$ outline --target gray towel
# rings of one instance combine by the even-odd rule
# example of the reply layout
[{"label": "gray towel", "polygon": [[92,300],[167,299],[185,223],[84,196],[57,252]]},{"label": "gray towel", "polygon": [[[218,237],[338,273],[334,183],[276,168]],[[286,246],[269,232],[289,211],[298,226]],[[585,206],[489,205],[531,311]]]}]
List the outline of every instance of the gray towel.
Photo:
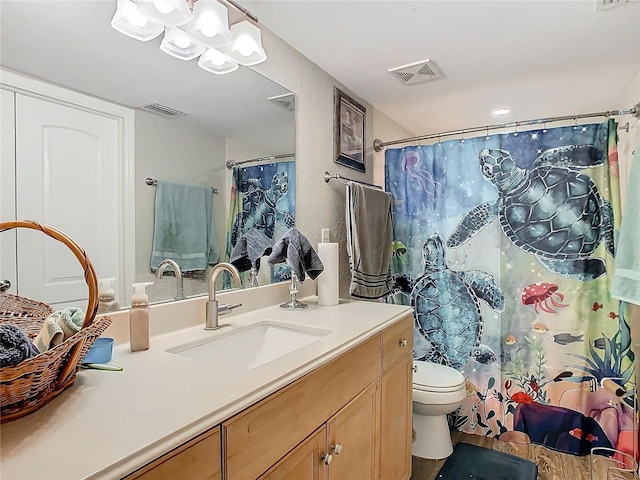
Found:
[{"label": "gray towel", "polygon": [[203,271],[210,265],[217,263],[219,254],[212,218],[212,192],[210,187],[204,186],[182,185],[158,180],[155,202],[155,220],[153,244],[150,267],[152,271],[157,270],[159,264],[165,259],[172,259],[179,265],[182,272]]},{"label": "gray towel", "polygon": [[390,194],[378,189],[370,188],[350,181],[346,188],[346,207],[347,247],[352,278],[349,290],[351,295],[355,297],[370,299],[380,298],[388,294],[392,287],[392,279],[390,269],[392,234],[392,198]]},{"label": "gray towel", "polygon": [[311,279],[315,279],[324,269],[322,262],[306,237],[295,228],[291,228],[283,236],[273,247],[272,252],[268,258],[268,263],[272,265],[286,261],[301,282],[305,280],[305,274],[308,274]]},{"label": "gray towel", "polygon": [[2,324],[0,327],[0,367],[14,366],[27,359],[35,356],[40,353],[27,336],[22,330],[15,326],[10,324]]},{"label": "gray towel", "polygon": [[238,239],[230,258],[230,263],[237,267],[240,272],[250,270],[252,266],[256,266],[259,259],[264,255],[268,255],[272,252],[273,240],[268,237],[262,232],[254,227],[249,230]]}]

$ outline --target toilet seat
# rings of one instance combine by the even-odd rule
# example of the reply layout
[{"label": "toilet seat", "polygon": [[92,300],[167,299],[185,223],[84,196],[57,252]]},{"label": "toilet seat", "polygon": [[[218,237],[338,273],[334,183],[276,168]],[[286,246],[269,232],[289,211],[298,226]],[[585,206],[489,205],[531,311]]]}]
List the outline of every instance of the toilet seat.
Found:
[{"label": "toilet seat", "polygon": [[439,393],[454,392],[464,388],[465,380],[463,375],[458,371],[451,367],[424,361],[419,361],[413,360],[414,371],[413,376],[413,389],[421,391]]}]

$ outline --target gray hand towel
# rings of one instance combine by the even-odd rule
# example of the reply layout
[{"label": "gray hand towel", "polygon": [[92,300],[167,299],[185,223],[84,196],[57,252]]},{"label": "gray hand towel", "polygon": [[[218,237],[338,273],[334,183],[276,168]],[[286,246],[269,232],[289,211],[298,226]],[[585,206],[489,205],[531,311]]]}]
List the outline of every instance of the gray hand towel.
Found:
[{"label": "gray hand towel", "polygon": [[346,188],[346,207],[347,247],[352,277],[350,285],[350,294],[355,297],[370,299],[380,298],[388,294],[392,287],[392,279],[390,269],[392,230],[392,198],[390,194],[380,190],[349,182]]},{"label": "gray hand towel", "polygon": [[268,255],[272,252],[273,240],[268,237],[262,232],[254,227],[249,230],[238,239],[230,258],[230,263],[237,267],[240,272],[249,270],[253,265],[254,267],[261,256]]},{"label": "gray hand towel", "polygon": [[291,228],[283,236],[273,247],[273,249],[268,259],[268,263],[272,265],[286,261],[301,282],[305,280],[305,272],[311,279],[315,279],[324,269],[322,262],[306,237],[295,228]]},{"label": "gray hand towel", "polygon": [[0,367],[14,366],[27,359],[35,356],[40,353],[33,343],[22,330],[15,326],[10,324],[2,324],[0,327]]}]

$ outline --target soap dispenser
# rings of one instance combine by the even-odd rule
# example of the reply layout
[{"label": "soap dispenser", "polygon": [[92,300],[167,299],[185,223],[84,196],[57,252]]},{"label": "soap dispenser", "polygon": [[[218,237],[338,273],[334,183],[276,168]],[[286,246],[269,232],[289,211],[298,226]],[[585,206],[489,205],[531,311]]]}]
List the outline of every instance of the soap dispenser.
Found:
[{"label": "soap dispenser", "polygon": [[145,289],[148,286],[153,284],[153,282],[131,283],[134,290],[131,300],[130,319],[130,348],[132,352],[141,351],[146,350],[150,348],[150,342],[149,301]]},{"label": "soap dispenser", "polygon": [[112,287],[112,284],[116,279],[111,277],[107,278],[99,279],[98,296],[99,297],[97,314],[100,314],[114,311],[119,309],[119,305],[115,298],[115,292]]}]

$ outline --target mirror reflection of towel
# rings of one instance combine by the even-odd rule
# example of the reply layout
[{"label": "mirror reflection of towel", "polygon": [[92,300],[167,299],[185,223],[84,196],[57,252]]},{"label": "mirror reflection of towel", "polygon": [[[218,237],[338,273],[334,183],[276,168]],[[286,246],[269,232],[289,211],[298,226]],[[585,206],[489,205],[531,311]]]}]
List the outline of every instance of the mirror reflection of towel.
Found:
[{"label": "mirror reflection of towel", "polygon": [[375,299],[380,298],[388,294],[392,286],[392,279],[390,269],[392,230],[392,196],[388,193],[353,182],[349,182],[346,187],[346,207],[347,247],[352,277],[349,289],[351,296],[368,299]]},{"label": "mirror reflection of towel", "polygon": [[262,232],[255,228],[251,228],[243,235],[238,240],[230,258],[230,263],[237,267],[240,272],[249,270],[252,266],[256,266],[257,261],[264,255],[268,255],[272,252],[273,240],[268,237]]},{"label": "mirror reflection of towel", "polygon": [[307,273],[311,279],[315,279],[324,269],[322,262],[306,237],[295,228],[291,228],[283,236],[273,247],[271,255],[268,258],[268,263],[272,265],[286,261],[289,265],[300,281],[304,281]]},{"label": "mirror reflection of towel", "polygon": [[206,270],[208,265],[217,264],[219,253],[212,218],[212,192],[210,187],[206,186],[182,185],[158,180],[155,202],[155,222],[153,244],[151,259],[151,270],[155,271],[164,259],[172,259],[179,265],[182,272]]}]

